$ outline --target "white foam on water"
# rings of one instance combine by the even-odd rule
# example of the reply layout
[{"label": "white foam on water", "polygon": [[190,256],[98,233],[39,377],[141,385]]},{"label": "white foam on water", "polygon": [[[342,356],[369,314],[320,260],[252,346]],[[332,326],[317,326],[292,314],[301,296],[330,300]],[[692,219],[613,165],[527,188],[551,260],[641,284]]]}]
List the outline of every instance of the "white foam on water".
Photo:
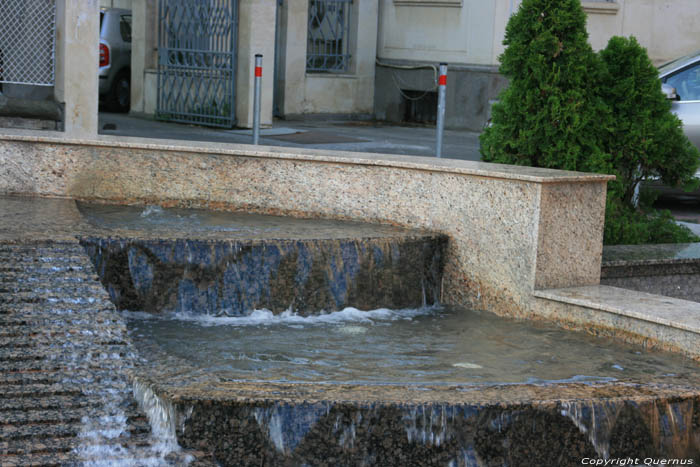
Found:
[{"label": "white foam on water", "polygon": [[149,205],[141,212],[140,216],[144,218],[155,214],[156,215],[161,214],[164,212],[163,208],[157,205]]},{"label": "white foam on water", "polygon": [[[323,312],[308,316],[303,316],[288,310],[277,315],[267,309],[255,310],[246,316],[235,317],[198,314],[187,312],[178,312],[168,316],[172,319],[194,322],[202,326],[231,326],[304,325],[355,323],[373,324],[377,322],[387,321],[408,320],[418,316],[425,315],[435,312],[440,307],[435,306],[413,309],[392,310],[383,308],[366,311],[351,307],[339,311],[327,313]],[[356,327],[348,329],[348,333],[362,332],[357,325]],[[134,317],[140,317],[140,314]]]},{"label": "white foam on water", "polygon": [[451,366],[455,367],[467,369],[480,369],[484,368],[481,365],[473,363],[467,362],[457,362],[459,363],[455,363]]}]

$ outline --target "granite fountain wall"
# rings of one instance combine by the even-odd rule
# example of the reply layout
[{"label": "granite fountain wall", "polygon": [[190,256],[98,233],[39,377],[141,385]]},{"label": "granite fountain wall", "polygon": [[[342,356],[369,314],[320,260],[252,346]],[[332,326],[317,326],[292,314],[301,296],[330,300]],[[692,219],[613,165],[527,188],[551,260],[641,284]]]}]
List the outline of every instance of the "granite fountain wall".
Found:
[{"label": "granite fountain wall", "polygon": [[481,308],[516,317],[535,313],[534,288],[551,288],[599,283],[606,182],[609,176],[449,160],[290,149],[179,142],[173,145],[149,140],[101,137],[97,140],[71,140],[17,133],[3,135],[0,146],[0,193],[68,197],[87,200],[126,203],[154,203],[166,206],[202,207],[305,217],[319,217],[387,223],[435,231],[449,236],[442,292],[444,302]]}]

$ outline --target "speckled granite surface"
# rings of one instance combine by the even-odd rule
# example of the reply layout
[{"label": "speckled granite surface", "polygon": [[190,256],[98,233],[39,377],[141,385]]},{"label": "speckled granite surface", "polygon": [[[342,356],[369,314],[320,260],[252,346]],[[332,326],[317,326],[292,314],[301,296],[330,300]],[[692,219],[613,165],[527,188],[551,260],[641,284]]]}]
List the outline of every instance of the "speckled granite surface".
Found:
[{"label": "speckled granite surface", "polygon": [[178,438],[183,446],[213,451],[216,458],[225,464],[248,465],[424,465],[428,466],[555,465],[578,465],[583,457],[602,457],[647,456],[697,460],[700,455],[700,424],[695,422],[700,416],[700,381],[697,374],[613,383],[485,386],[429,386],[266,383],[221,381],[152,346],[140,349],[152,362],[137,371],[136,379],[149,382],[162,397],[172,402],[179,415]]},{"label": "speckled granite surface", "polygon": [[[134,369],[136,358],[122,317],[117,314],[105,291],[100,285],[89,259],[77,242],[38,242],[8,243],[0,241],[0,394],[0,466],[50,465],[94,465],[101,462],[119,465],[182,465],[186,460],[182,452],[160,457],[148,421],[131,394],[130,372]],[[212,465],[210,458],[199,452],[194,464]]]},{"label": "speckled granite surface", "polygon": [[160,204],[232,209],[261,213],[381,222],[434,231],[451,236],[443,286],[445,302],[489,309],[499,313],[522,316],[535,312],[531,291],[536,287],[558,287],[597,283],[599,279],[605,184],[609,176],[451,160],[260,147],[194,143],[165,144],[161,141],[102,137],[93,141],[70,141],[37,133],[6,131],[0,138],[0,192],[34,194],[127,202],[156,202]]},{"label": "speckled granite surface", "polygon": [[684,244],[634,245],[609,246],[604,248],[601,275],[601,284],[607,285],[693,301],[700,302],[700,243]]},{"label": "speckled granite surface", "polygon": [[650,348],[658,348],[683,353],[690,357],[700,361],[700,303],[603,285],[535,291],[535,295],[541,299],[541,317],[559,323],[564,327],[587,331],[593,334],[611,336],[629,342],[635,342]]}]

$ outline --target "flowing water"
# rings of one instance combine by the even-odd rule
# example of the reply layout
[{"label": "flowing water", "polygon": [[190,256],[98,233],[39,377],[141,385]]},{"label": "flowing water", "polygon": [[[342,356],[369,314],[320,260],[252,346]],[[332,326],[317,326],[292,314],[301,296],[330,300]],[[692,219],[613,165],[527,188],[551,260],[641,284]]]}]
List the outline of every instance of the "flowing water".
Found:
[{"label": "flowing water", "polygon": [[489,313],[449,307],[432,307],[412,310],[385,310],[362,311],[351,308],[338,312],[305,317],[288,312],[278,315],[260,309],[245,317],[219,317],[181,313],[158,316],[142,313],[127,313],[130,330],[136,344],[155,342],[166,352],[223,378],[234,380],[337,383],[466,384],[573,382],[610,381],[692,374],[697,373],[697,366],[690,360],[673,354],[647,351],[610,340],[562,330],[550,325],[528,323],[501,318]]}]

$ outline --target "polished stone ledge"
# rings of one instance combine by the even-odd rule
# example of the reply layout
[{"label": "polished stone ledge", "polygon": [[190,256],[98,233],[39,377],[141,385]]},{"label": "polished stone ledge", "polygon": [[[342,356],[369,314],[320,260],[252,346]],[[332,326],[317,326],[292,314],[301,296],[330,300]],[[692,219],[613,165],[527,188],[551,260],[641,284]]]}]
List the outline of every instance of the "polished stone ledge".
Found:
[{"label": "polished stone ledge", "polygon": [[[576,329],[584,328],[597,334],[601,329],[607,329],[609,334],[624,340],[683,353],[696,360],[700,360],[700,303],[603,285],[599,285],[534,291],[534,296],[546,300],[542,307],[549,316]],[[557,306],[559,303],[566,307]]]},{"label": "polished stone ledge", "polygon": [[260,146],[181,140],[177,141],[102,135],[94,139],[71,139],[63,137],[62,133],[42,131],[1,129],[0,141],[17,141],[132,149],[145,149],[150,150],[240,156],[260,158],[322,162],[378,166],[452,173],[499,179],[525,181],[545,184],[579,182],[609,181],[614,179],[613,175],[598,174],[499,164],[428,157],[365,153],[270,146]]}]

